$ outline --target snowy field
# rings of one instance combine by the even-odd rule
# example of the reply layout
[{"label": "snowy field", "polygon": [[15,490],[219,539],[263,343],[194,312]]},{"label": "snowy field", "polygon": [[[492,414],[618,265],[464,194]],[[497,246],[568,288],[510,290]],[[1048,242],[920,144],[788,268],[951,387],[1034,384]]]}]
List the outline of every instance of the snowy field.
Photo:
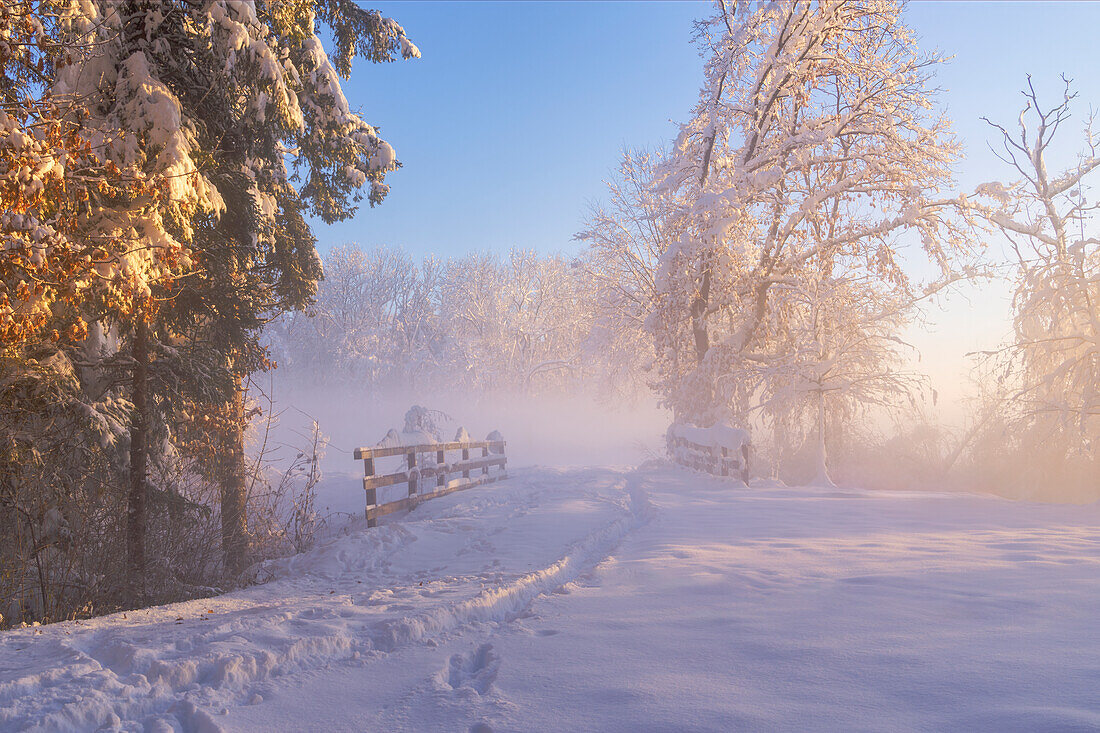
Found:
[{"label": "snowy field", "polygon": [[745,486],[653,462],[637,469],[520,469],[507,481],[432,501],[373,530],[356,521],[311,552],[267,566],[270,582],[217,598],[0,634],[0,729],[170,731],[363,730],[578,731],[878,730],[1098,731],[1100,723],[1100,507],[1025,504],[984,496]]}]

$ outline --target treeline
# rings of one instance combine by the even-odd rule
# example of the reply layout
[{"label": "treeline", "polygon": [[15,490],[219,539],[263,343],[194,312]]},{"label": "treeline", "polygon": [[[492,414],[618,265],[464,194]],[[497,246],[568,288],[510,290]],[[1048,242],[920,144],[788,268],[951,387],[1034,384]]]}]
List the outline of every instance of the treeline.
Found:
[{"label": "treeline", "polygon": [[406,390],[432,392],[555,394],[585,394],[606,399],[636,397],[645,390],[648,343],[637,324],[623,323],[594,269],[597,265],[588,252],[575,256],[546,254],[515,248],[503,253],[483,252],[445,259],[430,256],[418,262],[401,249],[382,247],[364,250],[353,244],[335,247],[324,260],[324,277],[312,304],[305,310],[286,314],[269,328],[270,350],[284,382],[352,386],[361,393]]},{"label": "treeline", "polygon": [[[399,164],[375,128],[351,110],[339,84],[358,55],[374,63],[420,55],[398,24],[349,0],[307,0],[288,13],[286,3],[165,0],[11,0],[0,7],[0,580],[1,624],[48,621],[208,593],[236,582],[250,561],[295,539],[272,505],[287,488],[267,483],[245,453],[245,429],[255,414],[245,399],[248,376],[270,366],[259,333],[279,313],[308,306],[321,272],[308,217],[332,221],[351,216],[362,197],[379,204],[386,193],[385,175]],[[320,35],[332,36],[332,56],[323,51]]]}]

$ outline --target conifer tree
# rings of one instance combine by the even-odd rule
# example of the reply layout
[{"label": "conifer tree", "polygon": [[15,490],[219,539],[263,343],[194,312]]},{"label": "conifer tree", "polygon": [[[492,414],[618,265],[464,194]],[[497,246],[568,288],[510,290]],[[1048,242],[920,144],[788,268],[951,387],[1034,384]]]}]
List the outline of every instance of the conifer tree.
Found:
[{"label": "conifer tree", "polygon": [[[95,54],[88,36],[72,35],[63,16],[67,4],[44,0],[23,0],[5,4],[0,11],[0,215],[0,339],[2,357],[4,432],[2,503],[23,517],[31,537],[42,533],[34,526],[48,515],[55,535],[62,536],[66,510],[81,499],[75,495],[89,466],[103,466],[104,448],[115,446],[126,406],[110,396],[85,392],[75,365],[95,314],[109,309],[121,321],[131,318],[156,282],[171,279],[186,263],[179,243],[154,241],[148,251],[138,243],[137,229],[144,229],[144,210],[160,198],[168,182],[132,161],[103,156],[102,150],[118,143],[122,131],[104,129],[89,137],[83,123],[91,112],[86,98],[54,85],[82,56]],[[46,591],[47,573],[39,571],[38,610],[46,616],[54,609]],[[39,471],[37,489],[15,477]]]},{"label": "conifer tree", "polygon": [[[351,108],[339,85],[357,54],[374,62],[420,55],[398,24],[347,0],[317,0],[305,3],[162,0],[91,1],[61,3],[60,18],[71,46],[95,48],[57,77],[55,93],[88,100],[92,113],[82,126],[87,137],[107,139],[99,154],[114,165],[133,165],[166,181],[157,198],[133,202],[124,212],[135,257],[161,263],[167,252],[180,250],[181,271],[171,278],[152,279],[133,317],[106,310],[102,317],[126,323],[133,360],[131,448],[131,567],[140,590],[142,499],[148,491],[143,471],[150,423],[180,423],[195,415],[184,406],[198,406],[221,417],[214,458],[207,463],[222,485],[223,542],[228,570],[239,570],[244,560],[244,376],[267,363],[257,335],[264,323],[282,310],[305,306],[321,273],[306,215],[332,221],[352,215],[364,189],[372,205],[386,195],[385,174],[398,166],[392,148]],[[150,400],[150,380],[160,373],[178,377],[176,393],[159,392]],[[324,24],[337,41],[331,60],[317,35]]]}]

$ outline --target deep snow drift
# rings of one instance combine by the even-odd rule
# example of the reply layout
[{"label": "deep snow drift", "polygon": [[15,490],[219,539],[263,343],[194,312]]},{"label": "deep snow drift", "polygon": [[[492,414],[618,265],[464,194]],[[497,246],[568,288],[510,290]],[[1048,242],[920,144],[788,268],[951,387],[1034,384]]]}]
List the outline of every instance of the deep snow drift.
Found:
[{"label": "deep snow drift", "polygon": [[520,470],[504,482],[440,498],[368,531],[357,521],[310,553],[268,565],[273,581],[222,597],[0,635],[0,729],[247,730],[1009,730],[1096,730],[1100,724],[1100,508],[1019,503],[983,496],[752,486],[651,462],[640,469]]}]

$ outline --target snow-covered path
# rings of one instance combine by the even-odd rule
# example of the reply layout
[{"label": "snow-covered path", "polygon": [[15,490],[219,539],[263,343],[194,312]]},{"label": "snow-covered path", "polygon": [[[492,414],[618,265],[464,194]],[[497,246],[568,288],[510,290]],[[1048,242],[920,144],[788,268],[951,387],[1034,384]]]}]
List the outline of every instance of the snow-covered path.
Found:
[{"label": "snow-covered path", "polygon": [[636,471],[527,469],[507,481],[428,502],[409,515],[368,532],[358,523],[310,553],[271,565],[276,580],[226,596],[100,619],[0,634],[0,728],[168,730],[1100,730],[1100,508],[1016,503],[990,497],[751,487],[653,463]]}]

